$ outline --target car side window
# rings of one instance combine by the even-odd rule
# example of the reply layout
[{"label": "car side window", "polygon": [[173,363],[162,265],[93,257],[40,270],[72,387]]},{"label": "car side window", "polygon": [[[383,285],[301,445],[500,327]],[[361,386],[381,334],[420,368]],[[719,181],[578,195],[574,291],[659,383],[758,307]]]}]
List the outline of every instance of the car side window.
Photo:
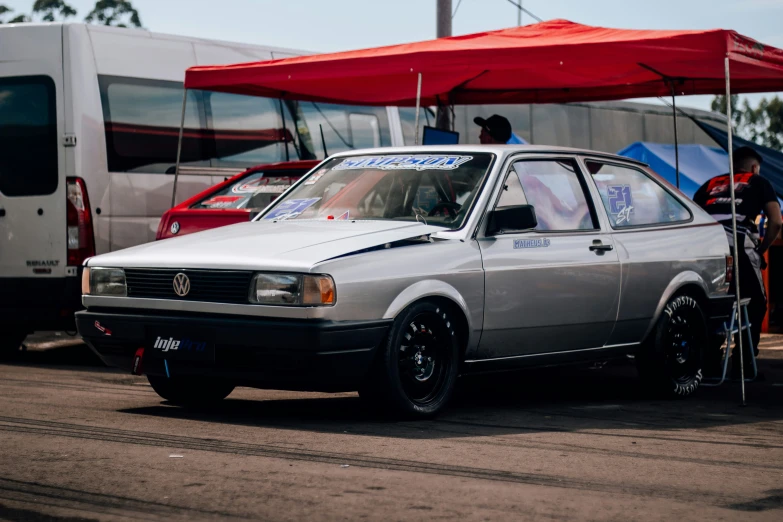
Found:
[{"label": "car side window", "polygon": [[497,206],[497,208],[502,208],[520,205],[528,204],[527,200],[516,172],[512,169],[508,174],[503,187]]},{"label": "car side window", "polygon": [[[585,186],[581,180],[575,162],[568,160],[524,160],[515,162],[506,183],[508,189],[504,191],[498,206],[505,206],[517,204],[529,204],[534,207],[538,223],[536,230],[545,231],[562,231],[593,230],[597,228],[586,194]],[[508,194],[507,201],[515,197],[516,202],[505,205],[502,197]],[[518,186],[521,190],[521,197],[515,196],[512,188]]]},{"label": "car side window", "polygon": [[594,161],[586,161],[587,167],[595,181],[613,228],[618,229],[637,226],[664,225],[684,222],[691,218],[690,211],[672,195],[646,173],[639,169]]}]

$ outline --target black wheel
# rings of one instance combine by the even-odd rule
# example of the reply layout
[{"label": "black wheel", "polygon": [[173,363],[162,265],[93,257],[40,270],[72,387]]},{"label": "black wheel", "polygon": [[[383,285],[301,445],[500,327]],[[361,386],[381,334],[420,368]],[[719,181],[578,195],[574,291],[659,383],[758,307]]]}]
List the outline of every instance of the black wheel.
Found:
[{"label": "black wheel", "polygon": [[386,342],[381,348],[367,383],[360,392],[361,397],[375,404],[380,404],[395,413],[408,417],[426,418],[435,415],[445,406],[452,394],[457,375],[459,345],[454,322],[447,307],[432,301],[421,301],[412,305],[398,315],[391,329]]},{"label": "black wheel", "polygon": [[16,354],[20,349],[23,342],[27,336],[27,331],[23,330],[6,330],[0,334],[0,357],[8,358]]},{"label": "black wheel", "polygon": [[223,400],[232,392],[235,386],[228,382],[196,377],[174,377],[170,378],[151,375],[147,375],[148,380],[152,388],[158,395],[174,404],[186,406],[204,406],[214,404]]},{"label": "black wheel", "polygon": [[668,302],[654,330],[637,357],[638,370],[645,384],[656,394],[672,397],[685,397],[694,393],[703,379],[702,367],[708,339],[704,315],[696,300],[689,296],[678,296]]}]

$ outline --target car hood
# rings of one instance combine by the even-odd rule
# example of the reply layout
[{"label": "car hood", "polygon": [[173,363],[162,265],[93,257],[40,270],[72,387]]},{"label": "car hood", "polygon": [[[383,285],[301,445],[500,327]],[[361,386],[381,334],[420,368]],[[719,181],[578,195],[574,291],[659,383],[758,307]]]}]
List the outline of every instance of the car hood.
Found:
[{"label": "car hood", "polygon": [[187,268],[308,271],[320,262],[384,244],[428,235],[445,229],[421,223],[382,221],[269,221],[264,220],[231,225],[188,235],[154,242],[90,258],[88,266],[167,268]]}]

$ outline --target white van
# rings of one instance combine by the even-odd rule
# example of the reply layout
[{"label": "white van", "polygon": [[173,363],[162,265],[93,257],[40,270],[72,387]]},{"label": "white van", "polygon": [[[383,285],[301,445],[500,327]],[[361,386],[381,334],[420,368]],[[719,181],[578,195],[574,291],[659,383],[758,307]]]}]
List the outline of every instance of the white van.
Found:
[{"label": "white van", "polygon": [[[141,30],[66,23],[3,25],[0,29],[0,349],[16,349],[27,333],[37,330],[73,329],[73,311],[80,307],[79,268],[86,257],[152,241],[161,215],[171,206],[174,169],[182,107],[184,70],[190,66],[263,60],[305,54],[297,51],[156,34]],[[294,102],[190,90],[187,99],[181,168],[176,194],[178,203],[248,166],[275,161],[322,158],[331,153],[352,148],[403,145],[402,127],[410,127],[407,111],[402,122],[397,108],[345,106]]]}]

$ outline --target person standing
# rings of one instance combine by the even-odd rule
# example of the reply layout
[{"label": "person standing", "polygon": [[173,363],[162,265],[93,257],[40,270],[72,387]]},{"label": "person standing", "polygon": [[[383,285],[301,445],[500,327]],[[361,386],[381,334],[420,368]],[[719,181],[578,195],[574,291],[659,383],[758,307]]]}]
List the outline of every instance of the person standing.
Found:
[{"label": "person standing", "polygon": [[480,144],[507,144],[512,138],[512,128],[508,119],[499,115],[493,115],[488,118],[475,117],[473,122],[481,127],[479,138]]},{"label": "person standing", "polygon": [[[763,256],[779,235],[783,226],[779,201],[771,183],[760,175],[762,158],[752,147],[741,147],[734,152],[735,192],[740,292],[742,298],[751,298],[748,308],[749,320],[751,324],[751,336],[757,356],[762,324],[767,311],[767,300],[761,271],[767,267]],[[711,179],[701,186],[694,195],[694,201],[725,227],[729,243],[733,249],[732,217],[729,173]],[[756,224],[757,217],[763,212],[767,220],[766,232],[761,241]],[[739,369],[736,348],[733,355],[735,362],[732,369]],[[735,286],[731,285],[730,295],[735,295]]]}]

